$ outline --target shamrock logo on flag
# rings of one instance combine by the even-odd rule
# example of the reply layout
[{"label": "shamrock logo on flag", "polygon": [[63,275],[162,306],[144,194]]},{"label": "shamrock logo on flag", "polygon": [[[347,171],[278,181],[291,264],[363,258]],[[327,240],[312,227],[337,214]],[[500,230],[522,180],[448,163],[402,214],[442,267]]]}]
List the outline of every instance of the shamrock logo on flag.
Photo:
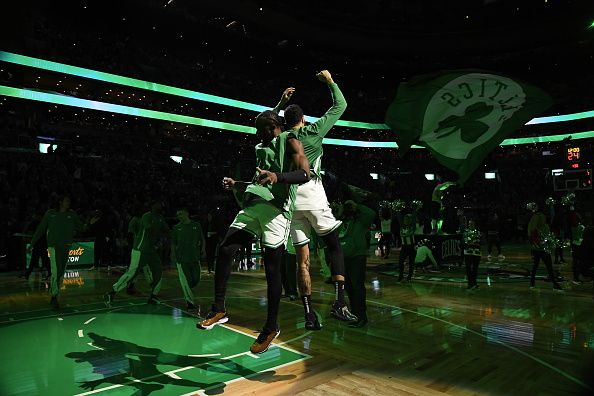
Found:
[{"label": "shamrock logo on flag", "polygon": [[386,115],[386,122],[395,133],[395,139],[404,154],[414,143],[428,148],[439,162],[458,173],[460,183],[464,183],[479,165],[488,153],[496,147],[508,136],[534,117],[538,115],[552,104],[551,98],[541,90],[518,80],[487,72],[462,70],[415,77],[409,82],[400,85],[395,99],[388,109]]},{"label": "shamrock logo on flag", "polygon": [[482,102],[478,102],[466,108],[464,116],[458,116],[452,115],[439,122],[438,128],[434,133],[446,132],[437,136],[437,140],[443,138],[455,132],[460,131],[460,138],[467,143],[472,143],[476,142],[478,138],[488,131],[488,125],[481,121],[480,118],[492,112],[493,106],[489,106]]}]

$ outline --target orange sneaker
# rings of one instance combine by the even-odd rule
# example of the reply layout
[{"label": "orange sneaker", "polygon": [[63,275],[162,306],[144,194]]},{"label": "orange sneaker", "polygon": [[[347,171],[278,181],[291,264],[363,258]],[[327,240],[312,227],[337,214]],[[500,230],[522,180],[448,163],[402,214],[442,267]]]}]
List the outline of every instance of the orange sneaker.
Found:
[{"label": "orange sneaker", "polygon": [[226,323],[228,321],[228,317],[226,316],[226,312],[217,312],[214,307],[213,307],[204,320],[201,321],[196,324],[196,327],[204,330],[208,330],[212,329],[215,325],[220,324]]},{"label": "orange sneaker", "polygon": [[266,352],[269,348],[269,347],[273,340],[277,338],[280,333],[279,329],[272,331],[264,329],[257,338],[254,342],[250,348],[250,352],[256,354],[260,354]]}]

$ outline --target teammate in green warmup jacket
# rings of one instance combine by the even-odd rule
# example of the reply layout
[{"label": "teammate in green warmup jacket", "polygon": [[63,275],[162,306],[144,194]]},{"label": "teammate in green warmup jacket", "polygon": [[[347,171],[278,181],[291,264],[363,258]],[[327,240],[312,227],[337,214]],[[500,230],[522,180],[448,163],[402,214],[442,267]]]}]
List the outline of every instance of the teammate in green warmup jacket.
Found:
[{"label": "teammate in green warmup jacket", "polygon": [[69,255],[69,252],[75,233],[82,231],[86,227],[80,220],[77,214],[69,209],[71,202],[70,197],[64,196],[59,202],[59,209],[49,209],[43,217],[32,238],[31,245],[32,247],[45,233],[47,238],[48,253],[50,258],[51,272],[49,292],[51,296],[50,303],[54,309],[59,309],[58,297],[59,291]]},{"label": "teammate in green warmup jacket", "polygon": [[[130,245],[132,245],[132,252],[134,242],[141,231],[142,231],[141,226],[141,222],[142,212],[139,208],[135,208],[133,215],[128,224],[128,234],[130,234],[132,239]],[[131,295],[136,293],[135,285],[135,281],[136,275],[128,282],[128,286],[126,292]]]},{"label": "teammate in green warmup jacket", "polygon": [[161,288],[162,268],[161,261],[157,249],[157,244],[161,236],[169,234],[169,229],[161,213],[161,202],[154,202],[151,207],[151,211],[144,214],[140,221],[140,226],[141,230],[135,237],[131,257],[131,262],[128,269],[113,286],[112,290],[104,295],[105,305],[110,306],[115,297],[116,293],[129,286],[138,272],[142,269],[151,286],[151,294],[148,301],[149,304],[157,304],[158,300],[157,296]]},{"label": "teammate in green warmup jacket", "polygon": [[187,305],[187,309],[194,310],[197,308],[194,301],[194,297],[192,289],[199,284],[201,271],[200,262],[201,256],[205,256],[205,243],[203,231],[199,222],[190,220],[188,208],[182,207],[177,210],[176,216],[180,222],[173,227],[171,242],[171,261],[176,264],[178,271],[181,285]]},{"label": "teammate in green warmup jacket", "polygon": [[369,248],[369,232],[377,214],[371,209],[361,204],[356,204],[353,200],[348,200],[340,207],[338,217],[342,220],[342,224],[339,230],[339,239],[344,252],[345,268],[345,288],[349,298],[353,314],[357,316],[358,320],[354,322],[349,323],[349,327],[362,327],[366,325],[368,321],[366,311],[366,294],[365,281],[366,267]]}]

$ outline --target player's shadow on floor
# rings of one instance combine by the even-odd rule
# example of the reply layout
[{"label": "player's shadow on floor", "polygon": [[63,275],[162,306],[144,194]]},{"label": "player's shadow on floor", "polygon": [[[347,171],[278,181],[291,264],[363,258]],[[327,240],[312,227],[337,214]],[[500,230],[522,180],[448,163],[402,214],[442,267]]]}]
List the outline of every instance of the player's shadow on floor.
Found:
[{"label": "player's shadow on floor", "polygon": [[88,363],[92,365],[93,374],[102,375],[99,379],[81,381],[79,387],[85,390],[94,390],[103,385],[123,385],[138,389],[133,395],[149,395],[155,391],[163,389],[167,385],[185,386],[196,390],[201,389],[206,389],[206,394],[219,394],[224,392],[225,383],[219,381],[211,382],[199,382],[176,377],[182,377],[183,371],[178,375],[170,376],[159,370],[156,365],[164,365],[182,368],[192,366],[213,372],[230,374],[256,381],[269,382],[294,378],[294,376],[275,376],[273,372],[258,373],[230,360],[206,357],[190,357],[162,351],[160,349],[141,346],[130,342],[118,340],[102,336],[95,333],[88,333],[89,337],[93,340],[92,345],[102,350],[97,349],[84,352],[67,352],[66,357],[74,359],[78,363]]}]

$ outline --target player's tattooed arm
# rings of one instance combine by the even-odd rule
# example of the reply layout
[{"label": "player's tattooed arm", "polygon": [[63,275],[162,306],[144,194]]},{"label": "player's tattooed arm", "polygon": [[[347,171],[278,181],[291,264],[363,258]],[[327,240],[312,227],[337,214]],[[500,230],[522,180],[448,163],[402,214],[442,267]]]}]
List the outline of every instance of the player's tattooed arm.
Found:
[{"label": "player's tattooed arm", "polygon": [[262,185],[267,184],[283,183],[290,184],[303,184],[310,180],[310,176],[309,163],[304,153],[302,145],[300,141],[294,138],[287,139],[287,152],[290,153],[292,162],[290,167],[293,171],[279,173],[271,172],[267,170],[260,169],[259,167],[256,168],[259,173],[258,176],[258,183]]}]

